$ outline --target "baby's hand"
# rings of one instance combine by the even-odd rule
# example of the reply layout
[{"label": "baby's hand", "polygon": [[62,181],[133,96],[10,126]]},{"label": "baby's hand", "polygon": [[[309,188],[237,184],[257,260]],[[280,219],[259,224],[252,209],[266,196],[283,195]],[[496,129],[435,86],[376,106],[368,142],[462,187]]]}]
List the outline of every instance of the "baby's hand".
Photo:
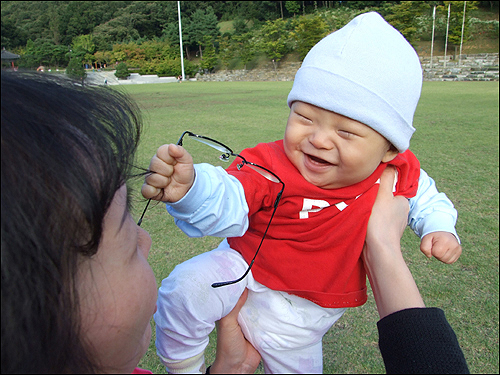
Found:
[{"label": "baby's hand", "polygon": [[152,173],[147,176],[141,190],[142,194],[145,198],[151,198],[155,200],[166,202],[176,202],[182,198],[188,191],[191,187],[194,181],[194,169],[192,157],[183,147],[173,144],[168,144],[158,148],[156,155],[152,158],[149,169]]},{"label": "baby's hand", "polygon": [[457,260],[461,254],[462,248],[455,236],[448,232],[435,232],[425,235],[422,239],[420,249],[429,259],[433,256],[444,263],[451,264]]}]

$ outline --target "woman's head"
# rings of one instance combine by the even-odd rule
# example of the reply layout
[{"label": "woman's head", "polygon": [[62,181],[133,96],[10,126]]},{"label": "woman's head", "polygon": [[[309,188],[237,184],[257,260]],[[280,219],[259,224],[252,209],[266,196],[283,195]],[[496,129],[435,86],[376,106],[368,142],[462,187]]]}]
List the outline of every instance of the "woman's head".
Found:
[{"label": "woman's head", "polygon": [[[89,325],[98,320],[88,321],[88,308],[97,308],[100,303],[99,277],[93,278],[96,269],[106,270],[107,263],[100,257],[108,229],[113,227],[110,207],[123,202],[124,185],[130,173],[141,130],[141,121],[138,108],[127,97],[112,89],[79,86],[69,80],[38,74],[1,72],[1,126],[2,266],[2,372],[82,372],[103,369],[107,364],[94,353],[98,349],[87,334]],[[146,240],[141,240],[144,247],[149,247]],[[138,231],[138,237],[145,237],[144,233]],[[112,293],[111,277],[109,284]]]}]

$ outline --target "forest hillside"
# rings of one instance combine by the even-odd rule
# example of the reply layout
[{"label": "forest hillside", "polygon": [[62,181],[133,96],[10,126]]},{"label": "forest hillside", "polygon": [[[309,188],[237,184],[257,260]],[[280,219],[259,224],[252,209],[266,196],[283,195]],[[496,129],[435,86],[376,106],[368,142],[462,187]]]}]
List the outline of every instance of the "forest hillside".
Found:
[{"label": "forest hillside", "polygon": [[[197,72],[212,72],[219,69],[250,69],[271,61],[278,66],[281,61],[301,61],[309,49],[327,34],[340,28],[357,15],[372,10],[378,12],[404,35],[421,55],[429,54],[433,23],[435,31],[435,52],[444,52],[449,8],[448,49],[452,54],[463,41],[463,53],[498,52],[498,2],[492,1],[437,1],[181,1],[182,39],[186,75],[193,75]],[[22,57],[16,62],[21,68],[34,69],[42,65],[51,68],[65,68],[69,65],[77,67],[115,69],[120,62],[126,73],[130,69],[143,74],[157,74],[161,76],[176,76],[180,74],[180,47],[177,1],[1,1],[1,47]]]}]

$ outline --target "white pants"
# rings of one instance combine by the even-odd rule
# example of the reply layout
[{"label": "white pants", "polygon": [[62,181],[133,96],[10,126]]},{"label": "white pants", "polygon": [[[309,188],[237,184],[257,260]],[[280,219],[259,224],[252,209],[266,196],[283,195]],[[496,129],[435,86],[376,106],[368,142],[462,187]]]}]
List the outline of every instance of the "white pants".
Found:
[{"label": "white pants", "polygon": [[234,307],[245,288],[249,289],[248,298],[239,315],[239,322],[246,337],[259,352],[263,358],[265,373],[322,373],[322,338],[327,331],[344,313],[345,309],[325,308],[303,298],[270,289],[255,281],[250,271],[244,280],[235,284],[214,289],[210,285],[215,282],[234,280],[244,273],[248,265],[239,253],[230,248],[225,239],[217,249],[197,256],[177,266],[167,278],[163,280],[158,295],[157,311],[154,316],[156,327],[156,345],[158,355],[169,371],[169,363],[183,361],[189,358],[200,357],[208,343],[208,336],[215,326],[215,322],[228,314]]}]

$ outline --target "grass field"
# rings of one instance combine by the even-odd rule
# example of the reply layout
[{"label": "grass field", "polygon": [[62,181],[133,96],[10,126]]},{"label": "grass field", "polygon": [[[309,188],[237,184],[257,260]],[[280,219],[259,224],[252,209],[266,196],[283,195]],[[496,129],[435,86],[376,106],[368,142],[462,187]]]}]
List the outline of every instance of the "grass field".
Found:
[{"label": "grass field", "polygon": [[[406,230],[403,240],[404,255],[427,305],[442,308],[457,335],[472,373],[498,373],[499,274],[499,221],[499,143],[498,82],[425,82],[421,99],[415,118],[416,131],[410,147],[420,160],[422,166],[435,180],[440,191],[445,192],[454,203],[459,213],[457,228],[463,247],[463,255],[454,265],[447,265],[426,258],[419,252],[419,240],[410,230]],[[138,155],[138,165],[146,168],[157,147],[165,143],[174,143],[185,129],[217,139],[238,151],[256,144],[282,138],[288,114],[286,99],[292,82],[187,82],[180,84],[162,84],[122,86],[139,104],[143,111],[145,127]],[[383,363],[377,347],[378,336],[376,326],[378,316],[370,290],[369,300],[364,306],[349,310],[324,337],[324,373],[384,373]],[[153,245],[149,258],[159,284],[171,271],[175,265],[201,252],[213,249],[221,240],[217,238],[188,239],[174,224],[162,204],[149,209],[142,225],[151,234]],[[216,162],[218,153],[205,152],[208,147],[185,143],[196,162]],[[154,336],[149,351],[139,365],[156,373],[166,372],[155,355]],[[140,180],[134,184],[137,189],[134,213],[137,217],[142,210],[144,202],[139,196]],[[212,340],[206,355],[208,365],[214,360],[214,340]]]}]

